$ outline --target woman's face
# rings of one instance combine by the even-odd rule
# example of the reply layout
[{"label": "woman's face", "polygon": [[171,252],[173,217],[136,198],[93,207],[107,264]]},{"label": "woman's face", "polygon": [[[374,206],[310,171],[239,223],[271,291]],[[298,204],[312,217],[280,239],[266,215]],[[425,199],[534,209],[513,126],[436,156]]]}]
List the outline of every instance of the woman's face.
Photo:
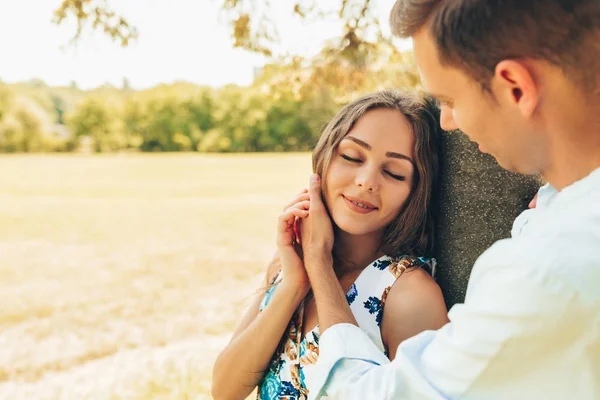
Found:
[{"label": "woman's face", "polygon": [[392,220],[397,217],[411,191],[414,171],[414,136],[408,122],[402,113],[397,110],[387,109],[375,109],[367,112],[361,117],[335,150],[326,174],[324,197],[334,223],[343,231],[353,235],[364,235],[376,232],[381,233]]}]

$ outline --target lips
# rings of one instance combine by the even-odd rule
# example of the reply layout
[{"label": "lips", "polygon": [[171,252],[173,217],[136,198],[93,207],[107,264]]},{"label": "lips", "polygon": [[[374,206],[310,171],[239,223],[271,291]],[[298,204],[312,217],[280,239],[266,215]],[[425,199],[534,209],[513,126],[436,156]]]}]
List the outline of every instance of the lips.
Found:
[{"label": "lips", "polygon": [[350,209],[359,213],[364,214],[372,212],[378,209],[376,206],[371,203],[356,197],[342,195],[346,203]]}]

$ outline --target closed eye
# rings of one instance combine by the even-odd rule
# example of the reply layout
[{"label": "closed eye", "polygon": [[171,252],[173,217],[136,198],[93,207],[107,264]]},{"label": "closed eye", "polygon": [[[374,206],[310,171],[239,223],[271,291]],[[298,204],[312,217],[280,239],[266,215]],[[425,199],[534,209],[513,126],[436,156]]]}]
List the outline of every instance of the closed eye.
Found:
[{"label": "closed eye", "polygon": [[448,100],[439,100],[438,102],[440,107],[447,107],[452,108],[453,106],[453,105],[452,101]]},{"label": "closed eye", "polygon": [[388,171],[383,171],[387,174],[394,179],[400,181],[405,181],[406,178],[403,176],[393,174]]},{"label": "closed eye", "polygon": [[353,158],[348,156],[344,154],[341,154],[341,157],[350,162],[357,163],[361,163],[362,161],[363,160]]},{"label": "closed eye", "polygon": [[[399,181],[405,181],[406,179],[404,176],[396,175],[386,170],[382,171],[392,178]],[[359,159],[353,158],[344,154],[341,154],[341,157],[350,162],[355,163],[362,163],[363,161]]]}]

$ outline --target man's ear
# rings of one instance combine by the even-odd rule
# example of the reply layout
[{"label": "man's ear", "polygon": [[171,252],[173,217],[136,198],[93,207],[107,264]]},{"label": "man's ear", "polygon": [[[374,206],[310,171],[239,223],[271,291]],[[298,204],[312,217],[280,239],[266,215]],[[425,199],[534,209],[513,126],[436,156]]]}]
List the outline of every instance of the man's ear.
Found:
[{"label": "man's ear", "polygon": [[533,75],[527,65],[521,60],[502,60],[496,66],[494,79],[497,92],[497,96],[502,96],[503,100],[518,107],[523,116],[530,117],[534,112],[539,102],[539,89]]}]

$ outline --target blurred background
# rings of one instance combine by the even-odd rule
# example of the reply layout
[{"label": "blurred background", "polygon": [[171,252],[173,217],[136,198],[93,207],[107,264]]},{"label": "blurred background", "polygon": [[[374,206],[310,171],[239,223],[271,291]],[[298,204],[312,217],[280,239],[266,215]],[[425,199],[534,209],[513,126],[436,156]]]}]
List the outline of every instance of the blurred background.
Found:
[{"label": "blurred background", "polygon": [[310,154],[321,129],[338,108],[362,93],[385,88],[414,88],[420,85],[408,42],[391,39],[387,20],[394,0],[342,0],[320,1],[286,0],[0,0],[0,310],[0,399],[210,399],[211,366],[255,291],[261,286],[265,268],[275,249],[275,221],[285,202],[306,186],[311,171]]}]

